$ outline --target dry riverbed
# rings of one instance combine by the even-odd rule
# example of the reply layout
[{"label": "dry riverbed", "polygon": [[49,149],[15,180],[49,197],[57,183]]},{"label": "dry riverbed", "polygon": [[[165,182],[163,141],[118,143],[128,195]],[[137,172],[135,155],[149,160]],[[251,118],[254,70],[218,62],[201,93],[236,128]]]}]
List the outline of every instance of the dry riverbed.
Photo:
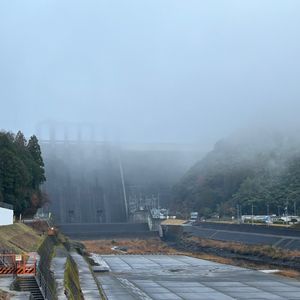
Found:
[{"label": "dry riverbed", "polygon": [[[99,254],[152,254],[180,254],[221,263],[260,270],[280,269],[277,274],[288,277],[300,279],[300,272],[292,268],[276,267],[269,263],[262,263],[259,259],[269,251],[273,251],[274,259],[280,254],[286,259],[297,257],[299,253],[280,250],[272,250],[255,246],[245,246],[235,243],[231,243],[219,242],[194,238],[186,240],[182,240],[179,247],[175,244],[168,244],[162,241],[158,238],[144,239],[125,239],[107,239],[87,241],[83,242],[88,252],[91,252]],[[242,253],[251,255],[243,257]]]}]

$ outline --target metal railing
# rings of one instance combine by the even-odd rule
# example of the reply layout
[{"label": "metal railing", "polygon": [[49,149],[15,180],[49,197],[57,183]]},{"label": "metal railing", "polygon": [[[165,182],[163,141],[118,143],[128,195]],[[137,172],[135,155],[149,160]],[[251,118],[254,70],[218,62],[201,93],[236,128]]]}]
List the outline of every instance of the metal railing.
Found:
[{"label": "metal railing", "polygon": [[[43,275],[39,268],[40,267],[37,267],[36,280],[41,291],[43,295],[44,299],[49,300],[53,300],[57,299],[56,295],[56,291],[55,291],[49,286],[51,285],[48,281]],[[50,270],[49,272],[51,272]]]}]

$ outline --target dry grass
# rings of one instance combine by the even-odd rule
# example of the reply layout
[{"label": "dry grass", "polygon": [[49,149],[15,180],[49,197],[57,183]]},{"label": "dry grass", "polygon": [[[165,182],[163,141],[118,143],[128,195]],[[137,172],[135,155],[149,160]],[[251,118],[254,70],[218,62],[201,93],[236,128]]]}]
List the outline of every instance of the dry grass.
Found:
[{"label": "dry grass", "polygon": [[17,253],[35,251],[38,247],[42,240],[42,237],[39,235],[30,227],[20,223],[6,226],[0,226],[0,248],[9,250],[14,251]]},{"label": "dry grass", "polygon": [[177,219],[167,219],[163,221],[162,220],[161,225],[181,225],[187,222],[187,220]]},{"label": "dry grass", "polygon": [[218,263],[232,265],[245,268],[257,270],[263,270],[274,269],[274,267],[266,264],[266,265],[258,264],[254,262],[240,260],[230,259],[232,258],[227,258],[215,255],[207,254],[189,253],[184,254],[186,255],[198,258],[216,262]]},{"label": "dry grass", "polygon": [[276,248],[270,246],[256,245],[248,245],[239,243],[231,242],[225,242],[213,240],[203,239],[196,237],[190,237],[185,239],[187,242],[191,241],[202,247],[209,247],[221,249],[228,250],[235,253],[241,254],[245,254],[259,256],[267,256],[273,259],[287,259],[300,258],[300,251],[292,251]]},{"label": "dry grass", "polygon": [[282,276],[296,279],[300,279],[300,272],[293,270],[287,269],[283,269],[276,273],[277,274]]},{"label": "dry grass", "polygon": [[[300,251],[291,251],[275,248],[268,246],[245,245],[243,244],[203,239],[195,237],[190,237],[185,239],[186,242],[191,241],[202,247],[208,247],[227,250],[231,251],[238,254],[244,254],[256,256],[268,256],[274,259],[278,258],[283,259],[291,259],[296,257],[300,257]],[[271,270],[275,267],[268,264],[264,264],[248,261],[250,260],[240,260],[225,258],[215,255],[199,253],[186,253],[184,254],[203,259],[205,259],[213,261],[224,264],[228,264],[237,266],[247,268],[258,270]],[[275,274],[300,280],[300,272],[292,269],[284,268],[279,270],[280,271]]]},{"label": "dry grass", "polygon": [[115,247],[113,246],[126,247],[127,249],[127,254],[152,254],[156,253],[165,254],[176,254],[177,252],[176,250],[169,247],[158,238],[153,238],[145,240],[139,239],[122,239],[108,240],[104,240],[84,241],[83,243],[88,251],[88,252],[92,252],[100,254],[115,254],[118,253],[110,248]]}]

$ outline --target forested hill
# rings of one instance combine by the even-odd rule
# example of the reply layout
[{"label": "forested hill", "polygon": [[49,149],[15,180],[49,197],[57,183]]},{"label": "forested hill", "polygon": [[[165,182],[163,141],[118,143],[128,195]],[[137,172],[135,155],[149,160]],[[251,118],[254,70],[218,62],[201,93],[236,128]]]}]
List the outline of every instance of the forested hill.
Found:
[{"label": "forested hill", "polygon": [[35,213],[36,209],[40,207],[45,199],[41,193],[40,186],[45,180],[44,169],[44,165],[39,144],[36,136],[32,136],[27,143],[23,134],[19,131],[16,135],[6,132],[0,132],[0,202],[3,202],[14,205],[15,214],[32,215]]},{"label": "forested hill", "polygon": [[266,214],[268,206],[270,213],[282,213],[287,207],[288,213],[294,213],[294,207],[300,207],[300,150],[299,141],[292,137],[280,134],[264,134],[259,133],[250,135],[236,136],[217,143],[214,148],[206,157],[191,168],[188,172],[174,188],[174,210],[186,212],[197,211],[204,216],[209,216],[214,214],[231,216],[236,213],[235,209],[238,203],[241,207],[243,214],[251,214],[251,208],[253,204],[255,214]]}]

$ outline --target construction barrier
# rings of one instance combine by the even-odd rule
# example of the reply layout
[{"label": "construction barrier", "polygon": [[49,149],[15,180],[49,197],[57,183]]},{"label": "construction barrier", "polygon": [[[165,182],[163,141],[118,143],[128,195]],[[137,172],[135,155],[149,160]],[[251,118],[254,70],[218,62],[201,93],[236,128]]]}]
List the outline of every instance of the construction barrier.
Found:
[{"label": "construction barrier", "polygon": [[35,275],[36,273],[36,259],[35,255],[30,254],[11,254],[13,253],[7,254],[8,253],[2,254],[0,252],[0,276],[3,275]]}]

